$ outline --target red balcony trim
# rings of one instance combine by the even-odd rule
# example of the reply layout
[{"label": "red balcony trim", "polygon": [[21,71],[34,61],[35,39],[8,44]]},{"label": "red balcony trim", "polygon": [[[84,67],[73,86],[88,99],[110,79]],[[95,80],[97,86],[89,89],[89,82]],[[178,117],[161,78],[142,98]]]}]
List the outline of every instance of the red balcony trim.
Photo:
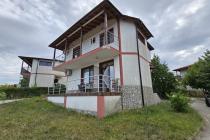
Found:
[{"label": "red balcony trim", "polygon": [[70,64],[73,63],[73,62],[78,60],[82,58],[96,53],[103,49],[111,49],[113,51],[117,51],[118,53],[118,50],[112,47],[106,48],[102,48],[104,47],[100,48],[97,48],[91,51],[81,55],[78,57],[67,61],[59,65],[54,67],[54,68],[58,68],[64,65]]}]

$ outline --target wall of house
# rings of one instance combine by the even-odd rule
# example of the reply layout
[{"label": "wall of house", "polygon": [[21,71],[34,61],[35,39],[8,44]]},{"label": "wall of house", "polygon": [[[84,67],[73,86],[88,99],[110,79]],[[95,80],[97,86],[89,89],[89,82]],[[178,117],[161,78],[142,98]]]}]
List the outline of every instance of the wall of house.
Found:
[{"label": "wall of house", "polygon": [[122,52],[137,52],[137,47],[136,49],[137,44],[136,37],[136,27],[134,23],[132,22],[127,21],[123,20],[120,20],[120,24],[121,36],[121,44]]},{"label": "wall of house", "polygon": [[[94,67],[94,74],[95,76],[99,75],[99,63],[93,63],[95,64],[90,64],[86,66],[82,67],[78,69],[73,69],[72,71],[72,75],[70,76],[68,76],[68,81],[66,85],[67,87],[67,91],[71,91],[78,90],[78,85],[80,84],[81,80],[81,69],[86,67],[91,66],[93,65]],[[118,55],[117,57],[113,58],[114,62],[115,79],[120,78],[119,61]],[[96,79],[94,82],[97,86],[97,82],[98,83]],[[104,62],[103,60],[101,63]],[[97,77],[96,78],[97,80]]]},{"label": "wall of house", "polygon": [[52,97],[54,96],[50,97],[47,97],[48,101],[51,102],[52,102],[59,105],[64,106],[64,96]]},{"label": "wall of house", "polygon": [[107,116],[114,113],[119,111],[122,110],[121,101],[121,96],[104,96],[104,103],[105,113],[104,111],[105,115],[106,116]]},{"label": "wall of house", "polygon": [[[121,32],[122,48],[122,62],[123,72],[124,84],[122,87],[122,102],[123,108],[137,108],[142,106],[142,92],[140,84],[139,69],[138,62],[138,58],[136,34],[136,27],[134,23],[132,22],[121,20],[120,23]],[[139,40],[138,39],[138,43],[140,56],[141,71],[143,90],[145,102],[146,105],[154,104],[160,102],[160,100],[155,93],[154,95],[153,93],[151,75],[150,68],[150,64],[151,58],[149,49]]]},{"label": "wall of house", "polygon": [[[37,87],[49,87],[53,86],[55,77],[59,77],[60,81],[63,83],[65,83],[66,79],[65,77],[65,73],[52,70],[52,66],[40,66],[39,64],[39,60],[37,59],[33,59],[31,73],[29,84],[29,87],[31,87],[35,86],[35,83]],[[59,63],[61,62],[57,62],[55,63]]]},{"label": "wall of house", "polygon": [[67,108],[72,109],[76,111],[81,112],[92,115],[97,116],[101,118],[102,117],[107,116],[116,112],[122,110],[121,101],[121,96],[65,96],[67,97],[61,96],[48,96],[47,99],[48,101],[56,104],[61,105]]},{"label": "wall of house", "polygon": [[82,112],[88,113],[94,115],[98,114],[97,113],[97,96],[67,96],[66,107],[69,108],[79,111],[84,111]]},{"label": "wall of house", "polygon": [[[86,53],[99,47],[100,46],[99,41],[99,35],[104,32],[103,28],[104,24],[102,23],[92,30],[84,35],[83,37],[82,48],[82,54]],[[71,43],[70,44],[68,48],[69,48],[67,55],[67,60],[71,60],[73,56],[73,48],[80,46],[80,38],[76,40]],[[113,28],[114,30],[115,39],[117,39],[117,32],[118,34],[117,27],[117,23],[115,19],[111,19],[113,20],[108,20],[108,29]],[[111,43],[113,44],[109,44],[113,47],[117,49],[118,49],[118,45],[117,47],[116,43]],[[93,44],[91,44],[91,40],[94,36],[95,38],[95,43]],[[115,42],[117,42],[116,40]]]}]

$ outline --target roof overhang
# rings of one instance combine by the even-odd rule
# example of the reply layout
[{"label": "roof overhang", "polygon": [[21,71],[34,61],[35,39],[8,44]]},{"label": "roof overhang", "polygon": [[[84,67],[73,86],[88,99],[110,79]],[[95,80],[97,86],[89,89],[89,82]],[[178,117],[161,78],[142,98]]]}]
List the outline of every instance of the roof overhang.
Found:
[{"label": "roof overhang", "polygon": [[193,65],[188,65],[183,67],[182,67],[172,70],[175,71],[183,71],[188,69]]},{"label": "roof overhang", "polygon": [[119,54],[119,51],[111,47],[105,46],[101,48],[98,48],[76,58],[65,62],[61,64],[54,67],[53,69],[57,71],[60,71],[65,72],[66,69],[76,69],[84,67],[97,63],[104,61],[109,60],[113,58]]},{"label": "roof overhang", "polygon": [[48,46],[56,49],[63,50],[65,49],[65,43],[67,39],[69,43],[81,37],[81,29],[83,35],[85,34],[97,26],[104,22],[104,12],[108,13],[107,14],[107,18],[109,19],[113,19],[113,18],[129,20],[133,21],[137,26],[140,31],[145,35],[146,39],[148,39],[153,36],[149,30],[146,27],[142,21],[138,18],[133,17],[125,15],[124,15],[108,0],[104,0],[94,8],[84,16],[67,30],[54,41]]},{"label": "roof overhang", "polygon": [[[43,58],[39,57],[35,57],[21,56],[17,56],[27,64],[30,66],[32,66],[33,59],[40,60],[54,61],[53,59]],[[60,62],[64,62],[60,60],[55,60],[55,61]]]}]

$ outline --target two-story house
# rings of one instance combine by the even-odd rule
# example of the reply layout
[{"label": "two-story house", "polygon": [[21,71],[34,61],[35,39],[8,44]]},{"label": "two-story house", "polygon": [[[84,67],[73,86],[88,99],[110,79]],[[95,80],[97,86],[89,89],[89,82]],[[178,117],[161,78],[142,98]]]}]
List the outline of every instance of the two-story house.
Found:
[{"label": "two-story house", "polygon": [[66,94],[63,96],[49,95],[47,100],[57,103],[64,104],[65,107],[93,114],[102,117],[119,110],[126,108],[135,108],[150,104],[153,104],[159,101],[158,97],[153,92],[150,68],[150,51],[155,50],[147,40],[154,36],[151,33],[140,19],[122,14],[109,0],[104,0],[98,5],[78,21],[48,46],[54,49],[54,56],[56,56],[56,50],[64,51],[63,52],[65,56],[63,64],[54,65],[54,70],[64,72],[67,74]]},{"label": "two-story house", "polygon": [[187,71],[191,66],[192,65],[188,65],[186,66],[182,66],[184,67],[177,68],[172,71],[175,71],[176,72],[176,76],[182,79],[183,79]]},{"label": "two-story house", "polygon": [[22,61],[21,71],[20,74],[21,74],[23,78],[28,79],[29,83],[30,84],[25,86],[34,87],[51,87],[56,83],[65,84],[66,80],[65,73],[63,72],[55,71],[52,69],[53,65],[53,63],[58,64],[62,63],[62,61],[50,59],[45,58],[31,57],[23,56],[19,56],[19,57]]}]

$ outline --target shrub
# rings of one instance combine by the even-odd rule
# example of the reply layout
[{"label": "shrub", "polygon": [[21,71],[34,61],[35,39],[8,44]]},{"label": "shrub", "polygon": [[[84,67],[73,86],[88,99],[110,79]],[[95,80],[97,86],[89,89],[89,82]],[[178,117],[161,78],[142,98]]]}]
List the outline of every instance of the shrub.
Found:
[{"label": "shrub", "polygon": [[176,92],[178,93],[171,93],[171,96],[169,97],[171,105],[171,107],[172,107],[174,111],[179,112],[187,112],[188,108],[189,108],[189,104],[187,103],[189,103],[189,99],[181,92]]},{"label": "shrub", "polygon": [[6,99],[6,95],[5,92],[1,92],[0,90],[0,100],[2,100]]},{"label": "shrub", "polygon": [[47,88],[36,87],[34,88],[24,88],[8,87],[0,87],[0,92],[4,92],[6,96],[6,99],[11,99],[24,98],[37,96],[46,95],[47,93]]}]

